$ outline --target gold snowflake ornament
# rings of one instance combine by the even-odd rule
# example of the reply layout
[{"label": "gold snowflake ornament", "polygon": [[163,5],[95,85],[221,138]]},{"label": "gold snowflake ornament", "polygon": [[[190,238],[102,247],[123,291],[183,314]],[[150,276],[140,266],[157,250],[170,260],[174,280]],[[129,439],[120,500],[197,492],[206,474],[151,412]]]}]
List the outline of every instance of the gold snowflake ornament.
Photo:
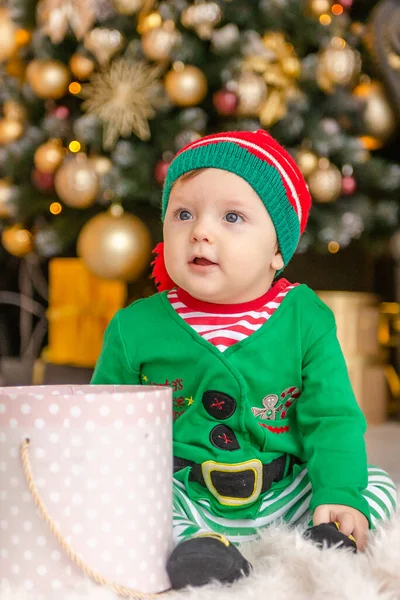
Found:
[{"label": "gold snowflake ornament", "polygon": [[130,63],[122,58],[116,60],[107,68],[94,74],[89,82],[83,86],[81,95],[85,99],[82,105],[83,110],[100,118],[104,125],[104,135],[103,144],[105,149],[111,149],[120,136],[127,137],[134,133],[143,141],[150,139],[150,131],[148,121],[156,115],[156,108],[159,104],[158,92],[159,88],[159,68],[150,66],[143,62]]}]

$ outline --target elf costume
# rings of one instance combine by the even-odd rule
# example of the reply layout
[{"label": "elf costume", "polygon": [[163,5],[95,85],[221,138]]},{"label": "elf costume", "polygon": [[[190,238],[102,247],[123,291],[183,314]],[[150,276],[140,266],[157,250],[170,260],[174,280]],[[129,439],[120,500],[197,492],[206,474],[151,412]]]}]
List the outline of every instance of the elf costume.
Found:
[{"label": "elf costume", "polygon": [[[177,545],[167,567],[174,588],[189,584],[201,585],[213,578],[231,582],[251,568],[233,544],[255,537],[259,529],[281,517],[292,524],[321,504],[340,504],[355,508],[366,516],[371,526],[390,515],[395,509],[396,489],[386,472],[368,466],[364,442],[365,420],[355,400],[337,337],[334,317],[329,308],[306,285],[292,285],[284,279],[276,282],[265,296],[246,304],[222,306],[203,303],[190,297],[184,290],[175,290],[163,267],[163,249],[160,245],[154,272],[164,291],[118,312],[108,327],[92,383],[115,384],[171,385],[174,398],[174,529]],[[205,137],[184,148],[171,163],[164,186],[162,212],[164,217],[173,184],[181,175],[194,169],[209,167],[231,171],[246,180],[258,194],[274,224],[284,264],[288,263],[306,226],[311,200],[305,181],[291,156],[264,131],[224,133]]]}]

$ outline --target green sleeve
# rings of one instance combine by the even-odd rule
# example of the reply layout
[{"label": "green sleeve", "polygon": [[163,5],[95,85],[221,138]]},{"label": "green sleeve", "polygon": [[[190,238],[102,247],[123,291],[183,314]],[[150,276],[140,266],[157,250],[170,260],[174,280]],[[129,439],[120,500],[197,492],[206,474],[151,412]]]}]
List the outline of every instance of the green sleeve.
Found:
[{"label": "green sleeve", "polygon": [[319,504],[342,504],[359,510],[370,520],[369,505],[361,493],[367,486],[368,479],[367,462],[364,434],[366,430],[366,422],[354,396],[345,362],[336,334],[336,327],[333,314],[326,320],[327,311],[325,314],[324,333],[312,343],[306,351],[303,362],[303,391],[297,405],[297,416],[307,460],[312,490],[310,509],[312,513]]},{"label": "green sleeve", "polygon": [[139,370],[135,370],[132,365],[132,357],[128,356],[125,343],[121,332],[120,319],[120,312],[117,312],[109,324],[105,333],[101,352],[96,364],[95,370],[91,382],[93,384],[114,384],[137,385],[141,384]]}]

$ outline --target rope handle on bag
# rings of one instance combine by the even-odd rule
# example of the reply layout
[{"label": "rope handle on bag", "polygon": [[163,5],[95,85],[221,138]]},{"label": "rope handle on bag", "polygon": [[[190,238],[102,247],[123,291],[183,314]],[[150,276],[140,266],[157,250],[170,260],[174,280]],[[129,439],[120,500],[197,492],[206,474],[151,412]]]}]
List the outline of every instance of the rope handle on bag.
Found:
[{"label": "rope handle on bag", "polygon": [[110,588],[120,596],[126,598],[133,598],[141,600],[158,600],[168,592],[161,592],[156,594],[144,593],[121,586],[108,580],[100,575],[87,565],[71,547],[63,537],[60,531],[50,516],[42,499],[41,498],[33,477],[29,453],[30,439],[25,439],[21,444],[20,451],[20,455],[26,480],[34,502],[41,516],[60,545],[72,562],[76,564],[85,574],[98,584]]}]

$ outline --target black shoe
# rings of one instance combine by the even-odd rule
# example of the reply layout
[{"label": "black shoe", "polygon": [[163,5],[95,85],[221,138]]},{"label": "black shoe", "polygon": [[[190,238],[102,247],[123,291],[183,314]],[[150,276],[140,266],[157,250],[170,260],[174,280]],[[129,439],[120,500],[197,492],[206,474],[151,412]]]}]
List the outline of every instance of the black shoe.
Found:
[{"label": "black shoe", "polygon": [[322,548],[324,544],[328,547],[337,546],[341,548],[351,548],[355,554],[357,551],[357,546],[353,536],[347,536],[339,530],[340,525],[336,522],[332,522],[328,523],[325,523],[309,528],[304,532],[303,537],[311,541]]},{"label": "black shoe", "polygon": [[178,544],[167,561],[167,571],[173,589],[180,589],[190,585],[197,587],[202,586],[215,580],[225,583],[232,583],[244,575],[248,575],[252,567],[235,546],[230,543],[223,535],[209,533],[195,536]]}]

